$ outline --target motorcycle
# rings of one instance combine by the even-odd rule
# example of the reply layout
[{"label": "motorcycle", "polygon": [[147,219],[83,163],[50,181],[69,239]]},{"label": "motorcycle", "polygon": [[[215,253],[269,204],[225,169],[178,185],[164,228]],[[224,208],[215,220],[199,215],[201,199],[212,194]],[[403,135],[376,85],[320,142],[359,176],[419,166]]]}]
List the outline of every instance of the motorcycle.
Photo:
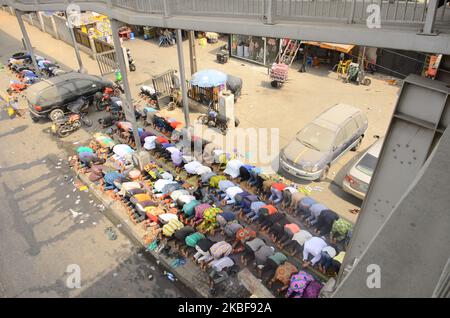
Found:
[{"label": "motorcycle", "polygon": [[101,92],[97,92],[94,96],[93,102],[95,106],[98,111],[102,111],[108,108],[111,104],[111,96],[115,96],[115,92],[114,88],[110,87],[105,87],[103,93]]},{"label": "motorcycle", "polygon": [[71,113],[69,115],[58,118],[54,120],[51,127],[51,131],[59,137],[62,138],[69,136],[72,133],[80,128],[82,124],[86,125],[87,127],[91,127],[94,123],[86,116],[89,105],[88,100],[83,97],[80,97],[69,105],[67,107]]},{"label": "motorcycle", "polygon": [[[218,128],[223,135],[227,135],[226,134],[228,130],[229,118],[226,117],[220,114],[212,109],[212,102],[209,106],[207,113],[203,115],[200,115],[197,120],[201,122],[202,124],[207,126],[210,128]],[[236,117],[235,122],[235,127],[239,126],[239,121]]]},{"label": "motorcycle", "polygon": [[131,57],[131,53],[129,49],[127,49],[127,59],[128,57],[129,68],[131,72],[136,71],[136,67],[134,59]]},{"label": "motorcycle", "polygon": [[114,96],[119,96],[125,92],[122,84],[121,81],[117,80],[113,83]]}]

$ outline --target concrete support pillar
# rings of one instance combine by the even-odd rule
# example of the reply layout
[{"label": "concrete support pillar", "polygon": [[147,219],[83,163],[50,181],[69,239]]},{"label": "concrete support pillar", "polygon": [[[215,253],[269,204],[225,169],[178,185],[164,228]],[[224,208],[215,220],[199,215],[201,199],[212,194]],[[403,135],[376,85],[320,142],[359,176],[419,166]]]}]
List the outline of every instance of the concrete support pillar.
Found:
[{"label": "concrete support pillar", "polygon": [[32,14],[28,14],[29,20],[29,24],[33,26],[34,26],[34,22]]},{"label": "concrete support pillar", "polygon": [[88,37],[89,39],[90,47],[92,52],[92,56],[94,60],[95,60],[97,56],[97,52],[93,36],[89,35]]},{"label": "concrete support pillar", "polygon": [[45,30],[45,26],[42,15],[42,12],[38,11],[40,12],[37,12],[37,16],[39,21],[40,28],[42,32],[46,32]]},{"label": "concrete support pillar", "polygon": [[70,36],[71,34],[72,44],[74,48],[77,60],[79,66],[79,70],[77,70],[81,73],[85,73],[87,72],[83,65],[79,49],[78,44],[76,41],[75,35],[73,27],[70,23],[68,19],[66,23],[66,24],[69,30]]},{"label": "concrete support pillar", "polygon": [[194,31],[189,31],[189,42],[190,62],[190,66],[191,76],[197,72],[197,60],[196,56],[195,39],[195,35]]},{"label": "concrete support pillar", "polygon": [[111,19],[111,23],[112,35],[117,59],[119,67],[122,77],[122,81],[125,93],[124,110],[126,118],[132,125],[134,139],[136,143],[136,149],[139,153],[142,149],[140,141],[136,119],[132,102],[131,90],[129,85],[124,53],[119,36],[118,31],[119,27],[119,23],[116,19]]},{"label": "concrete support pillar", "polygon": [[179,67],[180,75],[180,82],[182,94],[183,109],[185,120],[185,125],[188,130],[190,126],[189,111],[189,107],[187,94],[187,90],[185,74],[184,58],[183,53],[182,37],[182,33],[180,29],[177,29],[176,38]]},{"label": "concrete support pillar", "polygon": [[36,71],[37,75],[40,75],[39,67],[38,66],[34,52],[23,21],[23,17],[24,12],[17,10],[15,10],[16,17],[18,21],[23,37],[24,42],[27,50],[30,54],[32,59],[33,65]]},{"label": "concrete support pillar", "polygon": [[54,19],[54,17],[52,14],[51,19],[52,26],[55,36],[56,39],[59,40],[59,35],[58,30],[56,26],[56,23]]}]

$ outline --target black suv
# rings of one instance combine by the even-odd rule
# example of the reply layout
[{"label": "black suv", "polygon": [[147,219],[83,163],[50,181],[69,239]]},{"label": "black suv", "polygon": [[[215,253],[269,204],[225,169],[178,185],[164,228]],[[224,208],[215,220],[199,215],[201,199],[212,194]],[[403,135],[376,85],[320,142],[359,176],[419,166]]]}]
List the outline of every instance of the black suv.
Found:
[{"label": "black suv", "polygon": [[62,117],[67,111],[67,104],[77,99],[82,96],[86,98],[91,103],[95,93],[103,91],[105,87],[113,87],[113,83],[110,81],[97,76],[74,72],[70,72],[58,76],[43,80],[28,87],[26,91],[26,96],[32,120],[36,122],[41,118],[49,117],[52,120]]}]

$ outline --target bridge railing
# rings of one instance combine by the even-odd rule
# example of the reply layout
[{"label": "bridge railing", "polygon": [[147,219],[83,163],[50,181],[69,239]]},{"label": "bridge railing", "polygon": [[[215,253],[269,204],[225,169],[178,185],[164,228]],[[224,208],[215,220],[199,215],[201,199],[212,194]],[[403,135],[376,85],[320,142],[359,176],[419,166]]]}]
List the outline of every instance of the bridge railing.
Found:
[{"label": "bridge railing", "polygon": [[[274,23],[284,21],[293,21],[306,20],[318,22],[339,22],[363,24],[373,12],[375,4],[380,10],[381,23],[400,25],[410,24],[423,25],[426,19],[427,7],[432,0],[94,0],[90,1],[74,0],[73,3],[97,3],[144,13],[182,16],[223,16],[227,17],[259,19]],[[436,18],[436,24],[450,24],[450,0],[443,0],[442,5],[437,9]],[[64,3],[64,0],[16,0],[24,4],[39,4]]]}]

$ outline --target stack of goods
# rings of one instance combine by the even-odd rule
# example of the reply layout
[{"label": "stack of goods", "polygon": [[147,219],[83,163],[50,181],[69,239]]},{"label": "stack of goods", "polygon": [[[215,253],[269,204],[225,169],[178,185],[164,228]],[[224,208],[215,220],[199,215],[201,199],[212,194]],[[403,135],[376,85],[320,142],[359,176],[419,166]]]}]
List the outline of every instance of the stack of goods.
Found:
[{"label": "stack of goods", "polygon": [[289,69],[288,65],[287,65],[283,63],[273,63],[269,71],[270,77],[273,81],[274,80],[282,82],[286,81],[288,76],[288,69]]},{"label": "stack of goods", "polygon": [[206,32],[206,36],[205,34],[208,43],[217,43],[218,41],[219,35],[218,33],[210,32]]}]

